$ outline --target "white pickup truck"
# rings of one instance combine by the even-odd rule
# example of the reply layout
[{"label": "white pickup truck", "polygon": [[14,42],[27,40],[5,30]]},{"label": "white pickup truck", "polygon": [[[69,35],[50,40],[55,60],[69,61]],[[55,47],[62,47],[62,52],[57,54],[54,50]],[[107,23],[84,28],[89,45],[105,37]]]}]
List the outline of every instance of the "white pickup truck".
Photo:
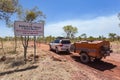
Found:
[{"label": "white pickup truck", "polygon": [[69,39],[57,39],[55,40],[49,44],[50,48],[50,50],[55,50],[56,53],[60,53],[62,51],[66,51],[64,52],[70,53],[70,49],[71,43]]}]

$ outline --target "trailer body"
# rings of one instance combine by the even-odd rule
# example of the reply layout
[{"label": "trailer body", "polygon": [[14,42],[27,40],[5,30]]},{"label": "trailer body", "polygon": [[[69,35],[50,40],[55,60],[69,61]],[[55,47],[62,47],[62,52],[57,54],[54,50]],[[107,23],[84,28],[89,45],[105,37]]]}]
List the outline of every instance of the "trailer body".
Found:
[{"label": "trailer body", "polygon": [[[82,60],[87,60],[86,59],[86,55],[89,59],[90,62],[90,59],[99,59],[99,60],[103,58],[104,57],[105,59],[106,56],[110,56],[110,54],[112,51],[110,47],[110,42],[108,41],[79,41],[81,42],[76,42],[72,45],[74,45],[74,51],[75,53],[79,53],[80,55],[80,60],[82,57]],[[81,61],[83,62],[85,61]],[[87,61],[88,63],[88,60]]]}]

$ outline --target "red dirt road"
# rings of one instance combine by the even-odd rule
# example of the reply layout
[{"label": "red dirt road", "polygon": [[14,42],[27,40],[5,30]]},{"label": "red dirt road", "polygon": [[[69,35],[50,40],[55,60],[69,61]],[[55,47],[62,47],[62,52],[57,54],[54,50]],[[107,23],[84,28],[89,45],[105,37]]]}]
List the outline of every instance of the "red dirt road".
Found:
[{"label": "red dirt road", "polygon": [[98,63],[97,62],[93,62],[86,64],[81,63],[79,59],[79,55],[77,53],[65,54],[66,53],[58,54],[54,53],[56,52],[49,51],[49,46],[45,44],[40,44],[39,46],[41,50],[43,50],[49,53],[54,56],[60,56],[60,57],[65,59],[69,62],[73,64],[74,64],[74,66],[78,68],[78,71],[73,72],[72,74],[73,80],[120,80],[120,54],[112,53],[110,54],[112,55],[106,58],[107,59],[102,59],[102,61]]}]

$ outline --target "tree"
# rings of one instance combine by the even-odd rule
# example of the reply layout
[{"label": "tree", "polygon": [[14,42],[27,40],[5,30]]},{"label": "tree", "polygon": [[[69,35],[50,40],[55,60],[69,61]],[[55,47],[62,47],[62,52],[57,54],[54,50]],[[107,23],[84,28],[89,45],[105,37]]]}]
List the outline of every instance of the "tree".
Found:
[{"label": "tree", "polygon": [[71,35],[72,39],[73,37],[74,39],[75,35],[78,31],[77,27],[73,27]]},{"label": "tree", "polygon": [[97,40],[106,40],[108,38],[104,37],[106,36],[100,35],[97,37]]},{"label": "tree", "polygon": [[69,38],[74,38],[75,35],[78,31],[77,27],[73,27],[72,25],[67,25],[63,27],[64,32],[66,33],[66,37]]},{"label": "tree", "polygon": [[81,36],[78,36],[77,39],[79,41],[82,39]]},{"label": "tree", "polygon": [[116,35],[116,38],[119,42],[120,40],[120,36],[118,35]]},{"label": "tree", "polygon": [[85,41],[87,38],[87,37],[86,33],[82,33],[84,34],[81,34],[81,39],[82,37]]},{"label": "tree", "polygon": [[[11,21],[10,20],[11,15],[17,11],[18,1],[19,0],[0,0],[0,19],[1,21],[5,21],[8,26],[9,26],[9,25]],[[0,41],[3,46],[3,42],[1,38],[0,40],[2,41]],[[3,47],[2,45],[2,49],[5,49]]]},{"label": "tree", "polygon": [[116,36],[116,33],[109,33],[109,37],[113,42]]},{"label": "tree", "polygon": [[18,1],[19,0],[0,0],[0,20],[5,20],[6,24],[9,24],[11,15],[17,11]]},{"label": "tree", "polygon": [[19,6],[19,9],[18,7],[17,12],[19,20],[25,21],[28,22],[40,22],[45,23],[44,19],[47,17],[43,14],[44,13],[37,8],[39,7],[35,7],[29,10],[25,10],[21,7],[23,6]]},{"label": "tree", "polygon": [[54,37],[50,35],[50,36],[45,37],[46,42],[50,43],[51,41],[55,40],[55,37]]},{"label": "tree", "polygon": [[[34,22],[43,22],[42,18],[45,18],[45,14],[44,16],[43,13],[40,11],[39,11],[37,7],[32,8],[34,9],[27,10],[23,10],[22,6],[21,8],[20,6],[18,10],[18,15],[19,19],[23,20],[23,21],[31,23]],[[23,36],[25,37],[20,37],[22,38],[22,42],[24,49],[24,58],[26,64],[26,60],[27,50],[29,40],[29,36]],[[34,38],[34,45],[35,45],[36,39],[35,35]],[[34,48],[34,53],[36,53],[36,47],[37,46],[34,46],[35,50]],[[35,55],[37,54],[34,54],[34,62],[35,60]]]},{"label": "tree", "polygon": [[95,37],[91,36],[89,36],[88,39],[90,41],[94,41],[95,39]]}]

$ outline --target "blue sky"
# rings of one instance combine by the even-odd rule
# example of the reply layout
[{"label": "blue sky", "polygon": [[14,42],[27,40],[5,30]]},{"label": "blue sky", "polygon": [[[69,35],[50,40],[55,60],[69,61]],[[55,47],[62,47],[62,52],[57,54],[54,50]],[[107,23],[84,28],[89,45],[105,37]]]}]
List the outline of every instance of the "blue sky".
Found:
[{"label": "blue sky", "polygon": [[99,16],[106,16],[114,14],[119,12],[120,8],[120,0],[19,0],[22,5],[26,8],[31,8],[35,6],[38,6],[40,10],[44,12],[44,15],[45,13],[47,17],[46,21],[51,22],[55,22],[64,20],[77,19],[82,19],[93,18]]},{"label": "blue sky", "polygon": [[[80,34],[85,33],[89,36],[100,36],[98,35],[108,36],[108,33],[112,32],[120,35],[120,27],[118,27],[118,25],[120,22],[117,17],[117,15],[120,11],[120,0],[19,0],[20,4],[26,9],[30,9],[36,6],[45,14],[47,18],[46,17],[45,32],[45,36],[53,35],[54,36],[65,36],[64,32],[62,28],[63,26],[68,25],[72,25],[77,27],[78,29],[78,33],[75,35],[77,36],[82,35]],[[13,35],[13,33],[11,29],[5,28],[5,24],[2,23],[2,25],[0,25],[0,34],[2,34],[2,36],[6,36]]]}]

